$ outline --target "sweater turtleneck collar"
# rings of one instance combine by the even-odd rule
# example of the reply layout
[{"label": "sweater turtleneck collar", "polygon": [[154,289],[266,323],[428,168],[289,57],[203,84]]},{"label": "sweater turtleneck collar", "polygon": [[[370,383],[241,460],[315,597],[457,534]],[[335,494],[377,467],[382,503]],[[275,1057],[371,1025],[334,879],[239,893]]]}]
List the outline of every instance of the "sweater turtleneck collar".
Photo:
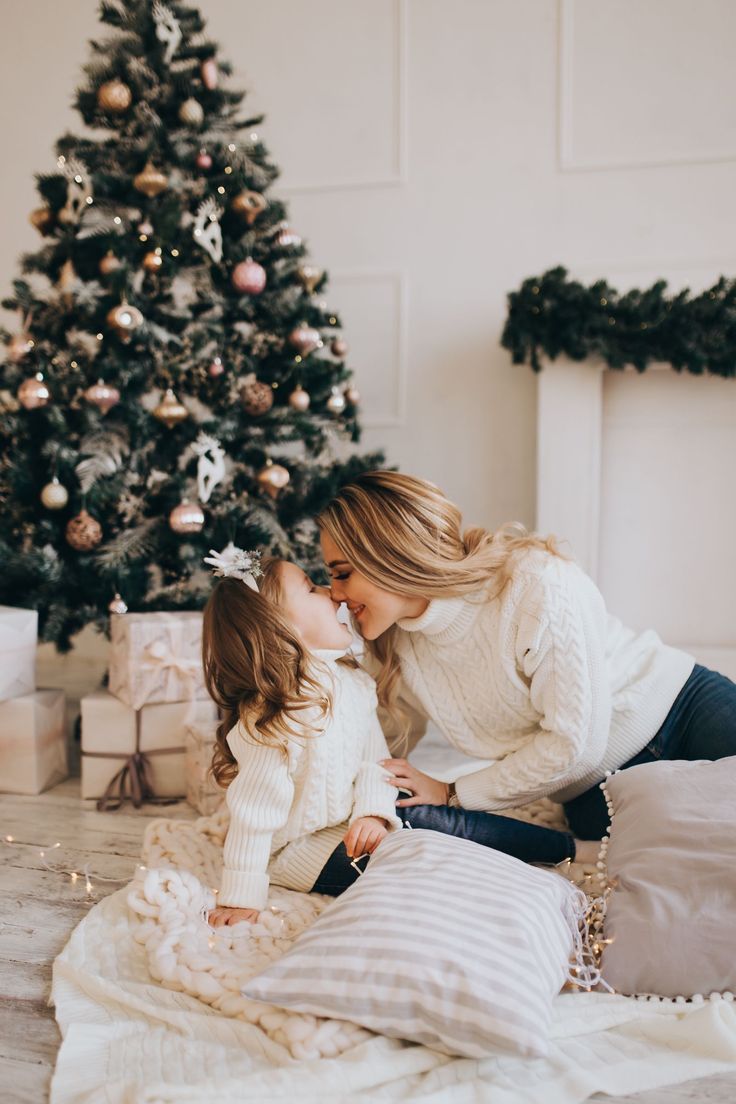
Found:
[{"label": "sweater turtleneck collar", "polygon": [[425,612],[418,617],[401,619],[396,623],[400,629],[412,633],[421,633],[427,636],[431,636],[436,643],[447,643],[460,639],[466,633],[477,617],[481,603],[480,595],[473,595],[470,600],[462,596],[443,599],[439,598],[431,600]]},{"label": "sweater turtleneck collar", "polygon": [[328,664],[333,664],[348,654],[352,647],[352,643],[347,646],[335,649],[316,649],[311,653],[320,660]]}]

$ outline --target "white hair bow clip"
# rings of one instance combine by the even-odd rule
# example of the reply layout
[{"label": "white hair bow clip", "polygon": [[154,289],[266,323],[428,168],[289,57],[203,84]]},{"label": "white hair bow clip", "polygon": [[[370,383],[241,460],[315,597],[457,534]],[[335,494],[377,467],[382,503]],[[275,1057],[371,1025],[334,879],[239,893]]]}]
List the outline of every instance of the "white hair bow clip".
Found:
[{"label": "white hair bow clip", "polygon": [[235,546],[232,540],[220,553],[210,549],[210,556],[204,558],[204,562],[213,566],[213,575],[221,577],[232,577],[241,579],[250,589],[258,592],[257,578],[263,574],[260,564],[261,553],[257,551],[248,552]]}]

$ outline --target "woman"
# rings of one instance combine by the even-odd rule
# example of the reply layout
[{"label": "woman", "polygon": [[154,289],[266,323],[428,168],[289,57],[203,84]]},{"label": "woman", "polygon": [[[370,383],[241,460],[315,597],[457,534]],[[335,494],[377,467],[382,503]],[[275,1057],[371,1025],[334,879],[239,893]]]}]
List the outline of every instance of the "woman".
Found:
[{"label": "woman", "polygon": [[563,804],[573,835],[585,841],[602,837],[610,821],[599,784],[608,772],[657,759],[716,759],[736,754],[736,683],[695,663],[691,655],[664,645],[654,631],[635,633],[608,614],[595,584],[549,540],[530,535],[519,525],[506,526],[493,534],[477,528],[461,533],[461,513],[433,484],[391,471],[365,473],[343,487],[319,518],[324,558],[331,576],[333,599],[346,602],[367,645],[380,701],[395,732],[411,742],[411,716],[433,720],[450,743],[469,756],[492,761],[449,786],[415,769],[404,759],[386,760],[392,783],[412,793],[404,805],[455,804],[470,810],[500,811],[547,796]]}]

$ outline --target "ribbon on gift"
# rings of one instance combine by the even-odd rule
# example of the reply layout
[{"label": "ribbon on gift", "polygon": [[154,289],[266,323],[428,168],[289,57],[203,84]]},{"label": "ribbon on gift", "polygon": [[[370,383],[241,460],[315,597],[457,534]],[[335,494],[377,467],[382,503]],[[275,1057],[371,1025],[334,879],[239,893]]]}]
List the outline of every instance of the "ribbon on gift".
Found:
[{"label": "ribbon on gift", "polygon": [[[134,752],[127,758],[124,764],[109,782],[103,795],[97,802],[97,811],[114,811],[120,808],[126,801],[130,801],[134,808],[140,808],[143,803],[162,805],[169,805],[178,801],[179,797],[162,797],[156,795],[150,780],[150,756],[165,754],[180,754],[185,751],[185,747],[163,748],[142,752],[140,748],[141,726],[140,710],[136,710],[136,740]],[[122,758],[117,752],[88,752],[82,751],[83,756],[102,758]]]},{"label": "ribbon on gift", "polygon": [[[177,643],[171,649],[161,640],[157,640],[148,645],[144,650],[145,663],[148,667],[158,671],[166,681],[169,672],[181,680],[186,688],[183,698],[187,700],[192,700],[196,697],[197,679],[202,674],[202,664],[201,659],[189,659],[177,654]],[[181,695],[176,695],[163,700],[178,700]]]}]

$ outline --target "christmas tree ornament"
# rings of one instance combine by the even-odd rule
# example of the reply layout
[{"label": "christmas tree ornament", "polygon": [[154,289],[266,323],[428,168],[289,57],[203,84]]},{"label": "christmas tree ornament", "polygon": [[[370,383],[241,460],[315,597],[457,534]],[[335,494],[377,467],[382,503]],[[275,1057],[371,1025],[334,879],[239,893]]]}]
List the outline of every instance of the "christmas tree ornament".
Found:
[{"label": "christmas tree ornament", "polygon": [[265,466],[258,473],[256,478],[261,488],[275,500],[281,491],[287,486],[290,480],[290,474],[286,468],[268,459]]},{"label": "christmas tree ornament", "polygon": [[314,265],[301,265],[297,270],[297,274],[299,281],[308,293],[311,295],[324,276],[324,270]]},{"label": "christmas tree ornament", "polygon": [[107,322],[123,343],[129,343],[136,330],[142,325],[144,320],[141,311],[125,302],[112,308],[107,315]]},{"label": "christmas tree ornament", "polygon": [[107,607],[110,614],[122,615],[128,612],[128,607],[119,592],[115,592],[113,599],[110,602]]},{"label": "christmas tree ornament", "polygon": [[225,370],[223,362],[220,356],[214,356],[211,361],[208,367],[208,373],[211,378],[216,378],[223,374]]},{"label": "christmas tree ornament", "polygon": [[66,488],[60,482],[58,477],[54,476],[51,482],[45,485],[42,490],[40,496],[41,501],[45,508],[52,510],[56,510],[63,509],[67,504],[69,496]]},{"label": "christmas tree ornament", "polygon": [[152,7],[152,13],[155,23],[156,37],[164,46],[163,59],[165,65],[169,65],[181,42],[182,34],[180,24],[170,8],[158,0],[154,0]]},{"label": "christmas tree ornament", "polygon": [[137,230],[141,240],[145,240],[154,233],[154,228],[151,222],[147,219],[138,224]]},{"label": "christmas tree ornament", "polygon": [[198,497],[201,503],[206,504],[209,500],[213,491],[223,480],[226,474],[225,463],[225,452],[218,439],[209,435],[202,431],[192,446],[193,450],[198,457],[197,472],[197,479]]},{"label": "christmas tree ornament", "polygon": [[223,249],[222,240],[222,232],[219,220],[222,214],[222,210],[212,196],[198,206],[193,225],[193,236],[196,243],[207,252],[211,259],[217,263],[221,262]]},{"label": "christmas tree ornament", "polygon": [[133,179],[133,184],[136,190],[150,198],[154,198],[167,189],[169,182],[168,177],[160,170],[154,167],[151,161],[149,160],[143,170],[136,175]]},{"label": "christmas tree ornament", "polygon": [[103,276],[107,276],[117,271],[121,268],[122,264],[121,260],[114,254],[112,250],[108,250],[108,252],[100,259],[98,267],[100,272]]},{"label": "christmas tree ornament", "polygon": [[68,160],[62,155],[58,160],[59,167],[67,180],[67,196],[65,204],[58,212],[56,216],[59,222],[65,225],[76,225],[84,212],[93,202],[91,183],[89,172],[83,163],[73,158]]},{"label": "christmas tree ornament", "polygon": [[329,397],[326,404],[327,408],[334,416],[338,416],[344,412],[346,405],[346,399],[338,386],[333,386]]},{"label": "christmas tree ornament", "polygon": [[218,66],[213,56],[204,60],[201,64],[200,71],[203,84],[207,90],[212,91],[218,87],[219,75]]},{"label": "christmas tree ornament", "polygon": [[172,510],[169,516],[169,524],[172,531],[180,535],[200,533],[204,525],[205,516],[199,504],[184,500]]},{"label": "christmas tree ornament", "polygon": [[340,359],[344,359],[347,355],[349,351],[349,347],[347,343],[344,339],[336,337],[331,343],[330,348],[333,354]]},{"label": "christmas tree ornament", "polygon": [[248,257],[246,260],[236,265],[231,276],[232,283],[235,289],[241,293],[254,295],[259,294],[263,291],[266,285],[266,273],[262,266]]},{"label": "christmas tree ornament", "polygon": [[252,226],[257,218],[267,208],[267,200],[259,193],[252,190],[244,190],[236,195],[232,200],[231,205],[231,210],[246,222],[248,226]]},{"label": "christmas tree ornament", "polygon": [[260,416],[268,412],[274,404],[273,388],[267,384],[257,380],[256,375],[252,373],[244,378],[240,391],[241,400],[246,413],[254,417]]},{"label": "christmas tree ornament", "polygon": [[46,236],[52,232],[55,224],[55,217],[53,212],[48,206],[43,206],[33,210],[30,214],[29,219],[34,228],[40,232],[42,236]]},{"label": "christmas tree ornament", "polygon": [[305,356],[321,346],[321,337],[318,330],[309,326],[306,322],[302,322],[290,332],[288,339],[290,344],[299,351],[302,356]]},{"label": "christmas tree ornament", "polygon": [[291,228],[286,223],[282,223],[275,237],[276,244],[283,248],[290,248],[299,247],[302,243],[301,237]]},{"label": "christmas tree ornament", "polygon": [[170,429],[177,425],[189,417],[189,412],[185,405],[180,402],[171,388],[167,388],[160,402],[153,410],[153,415]]},{"label": "christmas tree ornament", "polygon": [[196,166],[203,171],[209,171],[212,167],[213,161],[211,156],[205,149],[201,149],[196,158]]},{"label": "christmas tree ornament", "polygon": [[357,388],[351,384],[346,389],[344,393],[348,404],[353,407],[357,407],[361,400],[361,395]]},{"label": "christmas tree ornament", "polygon": [[79,279],[71,259],[67,259],[62,266],[57,283],[57,286],[62,300],[68,308],[73,304],[73,295],[79,284]]},{"label": "christmas tree ornament", "polygon": [[113,79],[102,84],[97,91],[97,102],[100,110],[114,114],[121,114],[128,110],[132,101],[132,94],[128,85],[118,79]]},{"label": "christmas tree ornament", "polygon": [[102,540],[102,529],[98,521],[88,513],[86,509],[82,509],[79,514],[68,522],[65,532],[67,542],[75,551],[84,552],[93,550]]},{"label": "christmas tree ornament", "polygon": [[17,393],[18,400],[26,410],[33,410],[45,406],[50,400],[51,396],[42,373],[38,372],[35,376],[25,380],[20,386]]},{"label": "christmas tree ornament", "polygon": [[290,406],[295,410],[299,412],[306,412],[310,406],[311,398],[309,394],[300,384],[295,389],[290,395],[288,401]]},{"label": "christmas tree ornament", "polygon": [[104,416],[120,401],[120,391],[115,387],[99,379],[96,383],[87,388],[84,393],[84,398],[91,404],[96,406]]},{"label": "christmas tree ornament", "polygon": [[186,125],[193,128],[199,127],[202,123],[204,119],[204,111],[201,104],[195,98],[191,97],[181,104],[179,111],[179,119]]},{"label": "christmas tree ornament", "polygon": [[145,254],[142,262],[143,268],[150,273],[155,273],[159,271],[163,264],[163,260],[161,248],[157,247],[156,249]]},{"label": "christmas tree ornament", "polygon": [[35,342],[27,332],[20,332],[13,335],[8,343],[6,354],[8,361],[14,364],[19,363],[34,347]]}]

